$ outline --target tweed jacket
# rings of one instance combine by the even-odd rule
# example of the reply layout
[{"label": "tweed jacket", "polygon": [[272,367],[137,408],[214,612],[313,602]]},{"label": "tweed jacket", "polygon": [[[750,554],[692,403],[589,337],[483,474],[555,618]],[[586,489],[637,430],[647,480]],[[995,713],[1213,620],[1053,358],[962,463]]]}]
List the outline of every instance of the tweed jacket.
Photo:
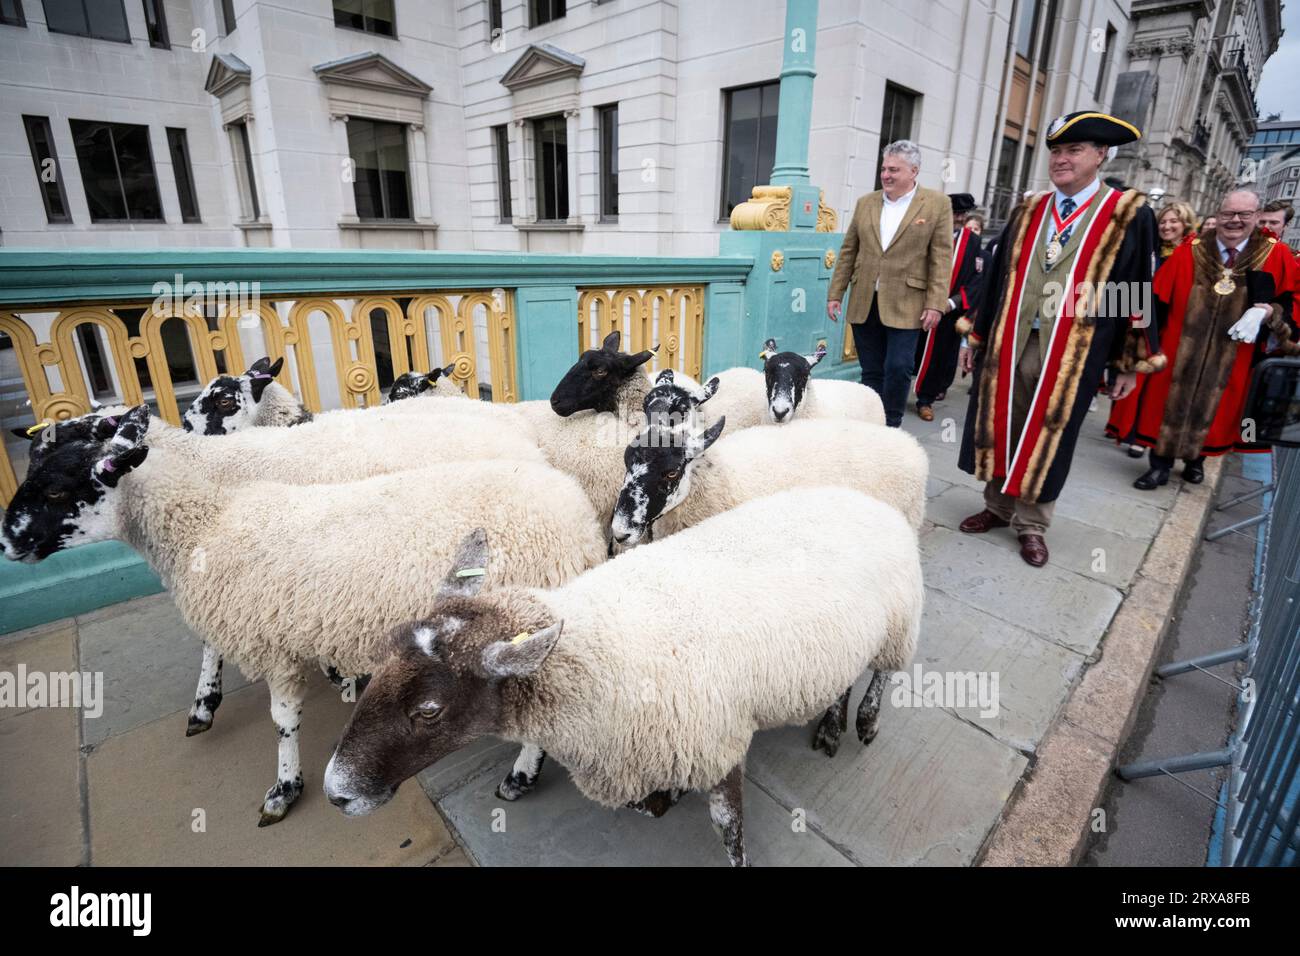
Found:
[{"label": "tweed jacket", "polygon": [[846,312],[849,323],[858,324],[866,322],[874,289],[882,324],[895,329],[919,329],[923,310],[933,309],[942,315],[947,312],[953,252],[953,218],[950,201],[943,193],[918,187],[888,248],[882,250],[880,224],[884,192],[876,191],[858,199],[834,268],[828,296],[830,300],[842,299],[849,284],[854,284]]}]

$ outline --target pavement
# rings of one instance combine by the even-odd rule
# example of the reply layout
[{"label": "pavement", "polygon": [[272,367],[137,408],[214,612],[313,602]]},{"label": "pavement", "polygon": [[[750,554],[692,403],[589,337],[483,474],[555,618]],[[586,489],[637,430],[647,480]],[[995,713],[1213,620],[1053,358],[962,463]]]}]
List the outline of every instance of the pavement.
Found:
[{"label": "pavement", "polygon": [[[1105,825],[1093,835],[1082,864],[1092,866],[1205,866],[1220,787],[1227,775],[1224,767],[1125,782],[1112,775],[1101,805]],[[1249,625],[1249,610],[1259,528],[1255,527],[1202,543],[1158,659],[1159,666],[1233,647],[1245,640]],[[1236,686],[1243,664],[1228,664],[1152,682],[1143,700],[1133,732],[1119,754],[1118,763],[1127,764],[1226,748],[1235,724]],[[1242,457],[1229,458],[1217,499],[1221,502],[1262,487],[1256,467],[1254,479],[1243,474]],[[1211,527],[1220,528],[1260,512],[1259,497],[1212,515]],[[1260,463],[1268,456],[1255,456],[1252,465]]]},{"label": "pavement", "polygon": [[[211,731],[192,738],[183,736],[201,648],[164,593],[0,638],[0,670],[87,670],[104,674],[104,713],[94,718],[67,707],[0,711],[0,864],[69,864],[704,865],[725,865],[725,857],[709,823],[705,796],[692,793],[661,820],[600,808],[582,799],[560,766],[548,760],[536,791],[516,803],[502,803],[492,792],[513,761],[516,747],[490,738],[450,756],[402,786],[393,802],[367,818],[347,819],[327,804],[321,791],[322,770],[350,707],[322,677],[307,701],[301,738],[306,792],[282,823],[257,829],[258,806],[274,775],[275,738],[265,686],[247,684],[227,661],[225,698]],[[765,731],[756,737],[746,764],[746,844],[755,865],[970,865],[978,861],[1004,811],[1022,787],[1047,733],[1090,663],[1180,491],[1180,480],[1149,494],[1130,486],[1143,467],[1101,437],[1109,403],[1102,399],[1086,424],[1048,542],[1052,563],[1038,570],[1022,562],[1009,529],[977,537],[958,533],[959,520],[983,507],[978,483],[955,467],[967,391],[963,382],[924,424],[910,410],[905,425],[930,455],[929,505],[921,537],[927,599],[917,662],[926,676],[997,679],[996,707],[951,691],[939,699],[896,686],[887,691],[879,736],[866,748],[849,732],[833,760],[811,749],[812,726]]]}]

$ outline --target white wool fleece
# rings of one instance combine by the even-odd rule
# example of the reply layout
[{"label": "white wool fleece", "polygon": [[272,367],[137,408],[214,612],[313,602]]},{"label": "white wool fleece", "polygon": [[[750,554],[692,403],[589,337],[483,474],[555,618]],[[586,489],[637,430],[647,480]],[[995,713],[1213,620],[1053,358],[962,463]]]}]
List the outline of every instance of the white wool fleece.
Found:
[{"label": "white wool fleece", "polygon": [[654,524],[655,538],[672,534],[747,501],[785,489],[818,485],[848,486],[900,510],[913,529],[919,529],[924,516],[928,457],[918,441],[899,429],[842,419],[809,419],[774,428],[751,429],[722,437],[701,456],[692,472],[690,490],[681,504],[661,516]]},{"label": "white wool fleece", "polygon": [[[429,465],[465,460],[504,459],[541,462],[541,453],[523,431],[507,426],[485,429],[480,417],[452,414],[426,417],[390,413],[381,415],[378,406],[372,414],[326,414],[292,428],[250,428],[215,437],[188,432],[152,417],[145,440],[151,451],[166,450],[173,458],[184,460],[197,476],[231,485],[263,480],[304,485],[347,481]],[[399,408],[405,401],[384,408]]]},{"label": "white wool fleece", "polygon": [[882,400],[874,390],[857,382],[843,380],[809,377],[800,405],[795,414],[795,418],[848,419],[884,426],[886,421]]},{"label": "white wool fleece", "polygon": [[486,585],[556,586],[605,559],[604,539],[595,515],[574,480],[542,464],[513,461],[457,462],[349,483],[301,487],[259,482],[231,489],[195,476],[187,461],[164,450],[152,450],[143,464],[122,478],[113,499],[115,535],[141,553],[162,579],[187,623],[202,639],[236,662],[249,679],[299,680],[324,660],[346,674],[370,673],[381,642],[392,627],[429,613],[443,574],[466,535],[480,526],[487,530],[490,552]]},{"label": "white wool fleece", "polygon": [[708,790],[744,759],[755,730],[805,722],[835,701],[879,655],[884,645],[914,646],[921,619],[923,589],[916,534],[896,510],[849,488],[815,488],[787,491],[747,503],[668,539],[628,552],[551,591],[507,592],[487,597],[514,602],[548,622],[563,621],[561,637],[539,671],[506,697],[501,736],[537,743],[567,767],[580,790],[592,800],[614,808],[667,788]]}]

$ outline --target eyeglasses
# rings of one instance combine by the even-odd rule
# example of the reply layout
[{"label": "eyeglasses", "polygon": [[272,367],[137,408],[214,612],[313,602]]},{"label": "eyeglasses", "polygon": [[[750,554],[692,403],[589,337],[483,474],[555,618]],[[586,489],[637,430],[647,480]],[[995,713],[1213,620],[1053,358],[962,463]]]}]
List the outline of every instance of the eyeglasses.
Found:
[{"label": "eyeglasses", "polygon": [[1247,212],[1237,212],[1233,213],[1221,212],[1218,215],[1218,219],[1222,221],[1227,221],[1237,219],[1247,220],[1256,217],[1259,211],[1251,211]]}]

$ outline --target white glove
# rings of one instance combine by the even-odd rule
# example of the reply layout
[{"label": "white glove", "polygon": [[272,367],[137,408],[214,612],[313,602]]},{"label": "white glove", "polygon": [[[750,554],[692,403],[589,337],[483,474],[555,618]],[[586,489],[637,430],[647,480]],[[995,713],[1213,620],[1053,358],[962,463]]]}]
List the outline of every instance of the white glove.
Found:
[{"label": "white glove", "polygon": [[1259,307],[1252,307],[1246,311],[1240,319],[1229,329],[1228,334],[1233,340],[1245,343],[1255,343],[1262,323],[1267,314],[1267,310]]}]

